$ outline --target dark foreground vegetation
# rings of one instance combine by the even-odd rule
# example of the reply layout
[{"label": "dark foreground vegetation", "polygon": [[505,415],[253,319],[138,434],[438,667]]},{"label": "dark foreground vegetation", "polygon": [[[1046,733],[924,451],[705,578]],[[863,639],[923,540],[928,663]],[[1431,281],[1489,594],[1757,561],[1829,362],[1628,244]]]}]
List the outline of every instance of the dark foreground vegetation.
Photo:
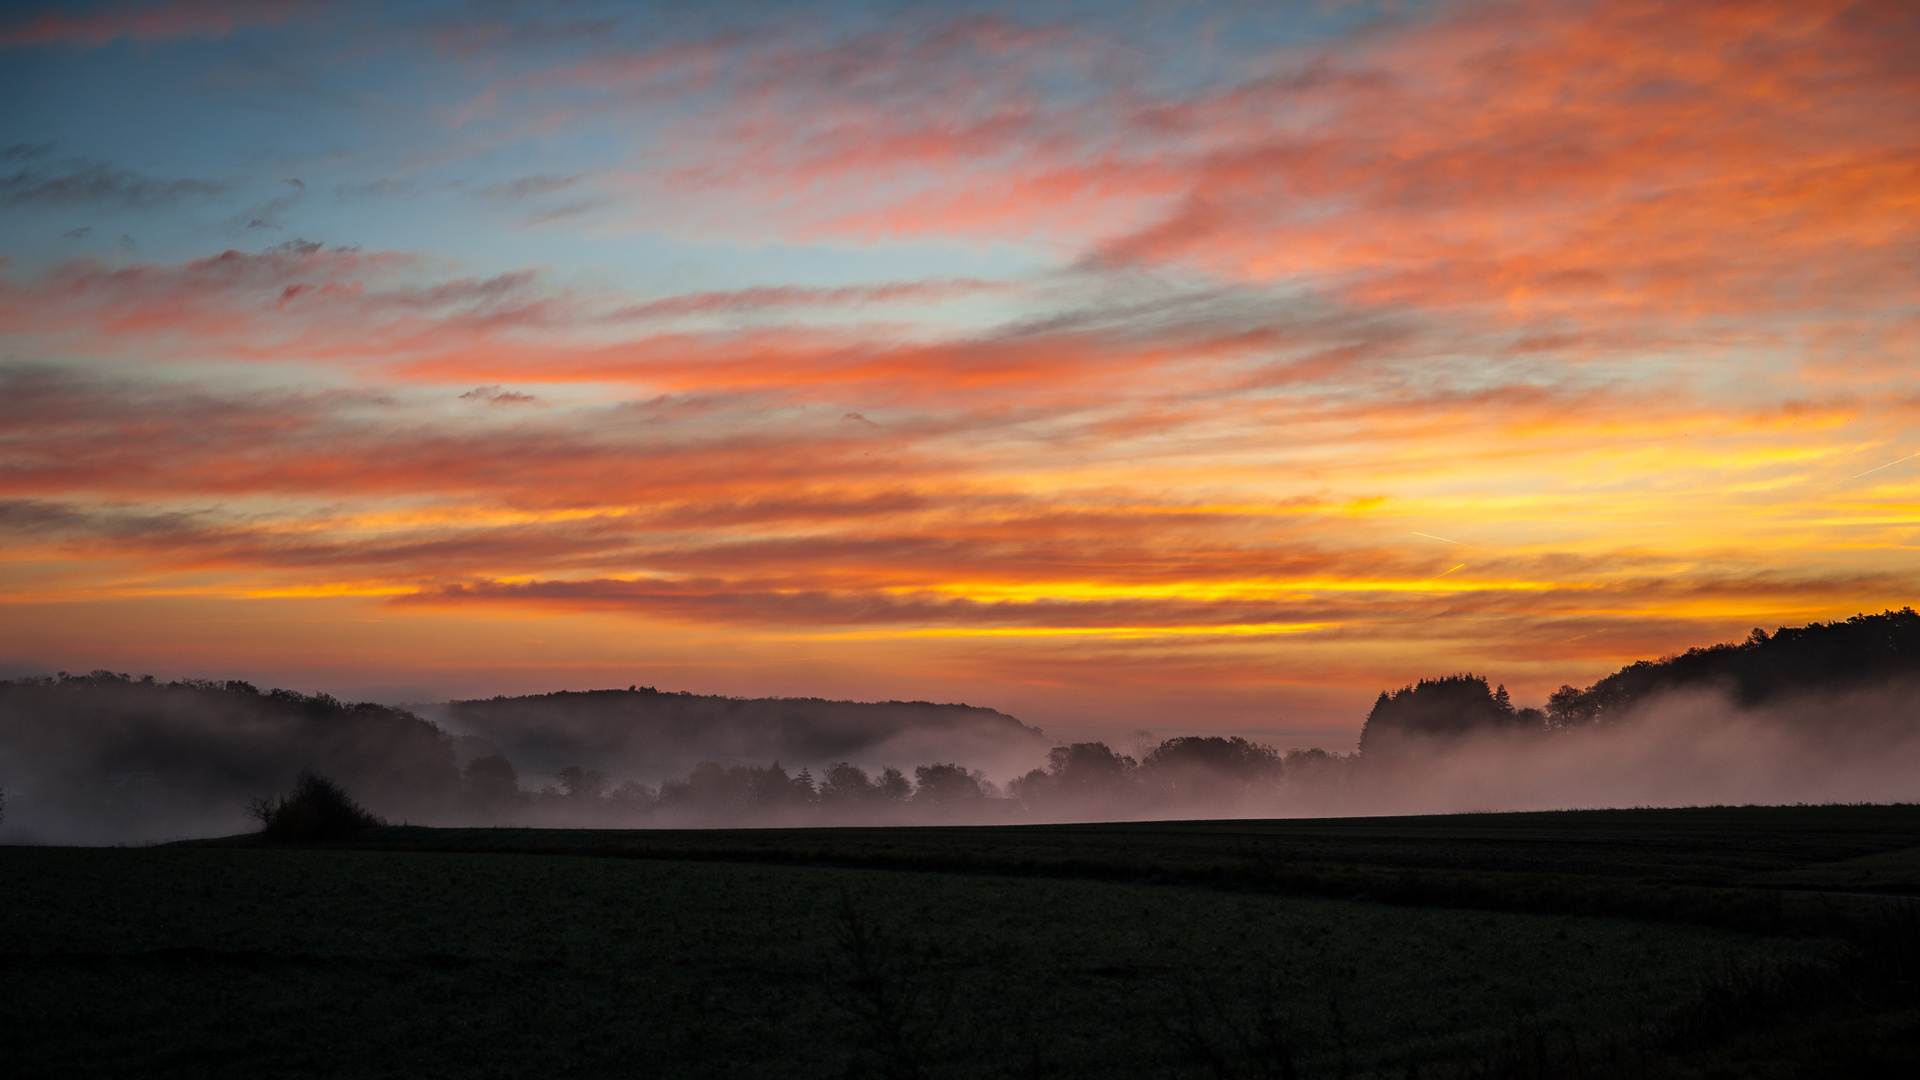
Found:
[{"label": "dark foreground vegetation", "polygon": [[261,825],[260,838],[268,843],[287,844],[313,844],[350,840],[383,823],[337,785],[309,770],[303,770],[297,778],[291,794],[274,799],[257,799],[249,809]]},{"label": "dark foreground vegetation", "polygon": [[273,847],[255,836],[142,849],[0,848],[0,1055],[12,1076],[254,1076],[258,1075],[976,1077],[1906,1077],[1920,1067],[1920,929],[1908,892],[1920,893],[1920,808],[1834,806],[1356,819],[953,828],[615,832],[371,827],[349,843]]}]

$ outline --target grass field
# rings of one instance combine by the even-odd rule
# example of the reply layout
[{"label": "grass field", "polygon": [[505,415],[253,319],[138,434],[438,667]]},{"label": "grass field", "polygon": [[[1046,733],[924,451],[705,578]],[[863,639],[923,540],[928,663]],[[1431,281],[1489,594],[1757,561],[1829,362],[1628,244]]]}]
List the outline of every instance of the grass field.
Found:
[{"label": "grass field", "polygon": [[282,849],[231,841],[136,849],[0,848],[0,1055],[10,1075],[807,1076],[1912,1076],[1920,1066],[1913,908],[1885,895],[1915,888],[1920,807],[1812,807],[1293,821],[916,829],[654,832],[380,829],[349,848]]}]

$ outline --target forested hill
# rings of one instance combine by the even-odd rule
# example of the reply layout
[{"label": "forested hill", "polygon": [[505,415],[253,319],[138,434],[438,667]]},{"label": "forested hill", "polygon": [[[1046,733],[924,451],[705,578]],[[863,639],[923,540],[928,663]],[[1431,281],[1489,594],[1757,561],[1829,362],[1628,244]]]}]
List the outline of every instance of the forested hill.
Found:
[{"label": "forested hill", "polygon": [[[129,842],[237,832],[248,826],[248,805],[287,792],[304,769],[317,772],[381,818],[432,824],[546,821],[632,825],[647,820],[663,788],[679,793],[667,800],[692,824],[738,823],[756,812],[783,813],[817,795],[811,778],[782,770],[842,766],[832,790],[844,789],[863,763],[877,773],[963,782],[981,796],[978,769],[1018,775],[1046,757],[1050,745],[1040,731],[994,709],[922,702],[857,703],[808,699],[740,699],[640,689],[568,692],[417,707],[460,730],[454,735],[413,710],[196,678],[166,682],[98,670],[90,675],[0,681],[0,842]],[[752,805],[735,807],[723,797],[742,793]]]},{"label": "forested hill", "polygon": [[1363,728],[1359,747],[1365,757],[1379,758],[1424,752],[1430,742],[1498,731],[1519,733],[1569,730],[1621,718],[1660,692],[1705,687],[1725,692],[1739,706],[1752,707],[1801,694],[1827,691],[1872,690],[1899,679],[1920,680],[1920,615],[1910,608],[1830,622],[1780,628],[1771,634],[1757,628],[1742,642],[1694,648],[1680,655],[1633,663],[1583,689],[1564,685],[1550,696],[1546,709],[1514,708],[1504,687],[1494,688],[1484,676],[1462,674],[1428,679],[1380,694]]},{"label": "forested hill", "polygon": [[1920,615],[1909,607],[1874,615],[1863,614],[1841,621],[1780,628],[1771,634],[1756,627],[1744,642],[1694,648],[1681,655],[1633,663],[1583,689],[1565,685],[1551,696],[1545,713],[1552,726],[1573,726],[1618,716],[1658,691],[1699,686],[1723,687],[1739,704],[1751,706],[1797,692],[1868,685],[1900,677],[1920,677]]},{"label": "forested hill", "polygon": [[125,842],[233,831],[245,826],[248,800],[286,790],[302,768],[316,769],[352,790],[379,814],[397,819],[428,820],[458,804],[467,791],[451,743],[438,728],[413,713],[372,703],[346,704],[328,695],[259,689],[242,681],[137,679],[103,670],[87,675],[0,681],[0,785],[7,797],[8,820],[27,826],[29,838],[70,842]]},{"label": "forested hill", "polygon": [[893,701],[872,703],[804,698],[735,698],[633,687],[626,690],[567,691],[521,697],[455,701],[443,707],[447,727],[491,740],[524,769],[544,774],[569,764],[590,760],[608,772],[657,780],[680,775],[701,761],[817,763],[845,760],[871,765],[956,760],[999,771],[1023,770],[1052,745],[1039,730],[994,709],[957,704]]}]

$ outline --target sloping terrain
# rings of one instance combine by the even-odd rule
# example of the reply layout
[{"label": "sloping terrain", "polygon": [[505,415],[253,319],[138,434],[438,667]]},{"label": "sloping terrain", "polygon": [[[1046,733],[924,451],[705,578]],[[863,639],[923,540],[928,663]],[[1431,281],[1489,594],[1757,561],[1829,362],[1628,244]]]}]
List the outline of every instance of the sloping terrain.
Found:
[{"label": "sloping terrain", "polygon": [[636,689],[602,690],[450,702],[442,715],[449,729],[491,740],[525,774],[545,776],[569,765],[584,765],[615,777],[653,783],[682,776],[702,761],[819,767],[837,761],[850,761],[876,771],[887,765],[908,767],[938,761],[1009,773],[1023,771],[1044,758],[1050,743],[1040,731],[993,709],[957,704],[831,701],[814,698],[736,698]]}]

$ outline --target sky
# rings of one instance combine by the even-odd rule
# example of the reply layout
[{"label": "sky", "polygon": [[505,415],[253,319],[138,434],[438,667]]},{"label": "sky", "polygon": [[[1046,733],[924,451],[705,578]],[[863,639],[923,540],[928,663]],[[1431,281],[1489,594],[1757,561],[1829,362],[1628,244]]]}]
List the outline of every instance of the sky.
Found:
[{"label": "sky", "polygon": [[1526,705],[1635,661],[1772,628],[1915,603],[1920,579],[1920,12],[1907,3],[1510,3],[536,4],[179,1],[7,7],[0,28],[0,674],[93,669],[250,680],[396,702],[639,684],[706,693],[958,701],[1004,709],[1055,734],[1226,732],[1345,749],[1380,690],[1455,671],[1484,674]]}]

